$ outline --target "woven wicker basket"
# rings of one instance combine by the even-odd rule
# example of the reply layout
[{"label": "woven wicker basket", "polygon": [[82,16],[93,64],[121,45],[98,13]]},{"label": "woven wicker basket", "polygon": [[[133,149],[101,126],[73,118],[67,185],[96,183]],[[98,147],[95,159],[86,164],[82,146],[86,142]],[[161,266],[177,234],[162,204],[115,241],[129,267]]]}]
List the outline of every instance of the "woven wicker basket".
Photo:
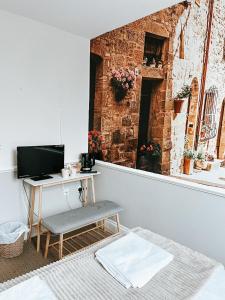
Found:
[{"label": "woven wicker basket", "polygon": [[16,242],[9,244],[0,244],[0,257],[8,258],[12,258],[18,256],[23,252],[24,240],[24,234],[22,234]]}]

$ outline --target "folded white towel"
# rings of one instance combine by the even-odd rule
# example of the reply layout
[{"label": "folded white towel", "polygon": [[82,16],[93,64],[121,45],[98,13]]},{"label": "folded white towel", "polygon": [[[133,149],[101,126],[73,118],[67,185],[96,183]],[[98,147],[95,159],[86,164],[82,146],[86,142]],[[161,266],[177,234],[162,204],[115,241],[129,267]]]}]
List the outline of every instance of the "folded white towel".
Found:
[{"label": "folded white towel", "polygon": [[140,237],[136,234],[131,232],[125,236],[108,245],[101,249],[96,252],[96,258],[111,275],[127,288],[133,287],[136,288],[136,287],[141,288],[155,275],[163,268],[171,262],[173,258],[171,254],[157,246]]},{"label": "folded white towel", "polygon": [[46,283],[37,276],[35,276],[31,278],[12,287],[0,293],[0,300],[17,300],[21,299],[32,300],[55,300],[57,299]]}]

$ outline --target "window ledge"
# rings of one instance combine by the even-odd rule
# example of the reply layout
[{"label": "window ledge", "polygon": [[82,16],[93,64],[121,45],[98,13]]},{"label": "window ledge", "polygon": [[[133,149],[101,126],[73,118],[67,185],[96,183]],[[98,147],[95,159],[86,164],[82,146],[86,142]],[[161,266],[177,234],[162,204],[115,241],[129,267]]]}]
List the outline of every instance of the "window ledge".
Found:
[{"label": "window ledge", "polygon": [[174,178],[169,176],[157,174],[140,170],[130,168],[118,165],[111,163],[96,160],[96,166],[100,166],[120,172],[124,173],[128,173],[132,175],[147,178],[151,180],[159,181],[165,183],[178,186],[181,186],[185,188],[204,192],[204,193],[216,195],[224,198],[225,196],[225,191],[221,188],[206,186],[202,184],[191,182],[186,181],[181,179]]}]

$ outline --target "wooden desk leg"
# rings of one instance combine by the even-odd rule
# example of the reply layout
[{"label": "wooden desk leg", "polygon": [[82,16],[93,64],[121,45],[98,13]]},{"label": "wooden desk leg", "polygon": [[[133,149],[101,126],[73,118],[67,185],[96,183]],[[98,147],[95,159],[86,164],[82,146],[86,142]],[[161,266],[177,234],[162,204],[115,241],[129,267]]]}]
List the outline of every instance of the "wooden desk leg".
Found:
[{"label": "wooden desk leg", "polygon": [[63,234],[60,234],[59,245],[59,259],[62,259],[63,255]]},{"label": "wooden desk leg", "polygon": [[[92,195],[92,202],[95,203],[96,203],[95,193],[94,180],[94,176],[91,176],[91,181]],[[105,223],[104,219],[102,222],[98,222],[97,221],[96,226],[102,226],[103,232],[105,227],[104,223],[105,225],[104,221]]]},{"label": "wooden desk leg", "polygon": [[35,187],[32,187],[31,190],[31,194],[30,201],[29,206],[30,204],[29,215],[29,226],[30,230],[28,238],[29,238],[30,241],[31,239],[32,233],[33,221],[34,213],[35,197]]},{"label": "wooden desk leg", "polygon": [[95,193],[94,180],[94,176],[92,176],[91,179],[92,193],[92,200],[94,204],[96,202]]},{"label": "wooden desk leg", "polygon": [[38,216],[37,233],[37,252],[41,251],[40,250],[40,243],[41,229],[42,213],[42,186],[40,186],[39,189],[39,195],[38,212]]},{"label": "wooden desk leg", "polygon": [[84,179],[84,192],[83,197],[84,195],[83,200],[84,206],[88,205],[87,204],[87,197],[88,189],[87,191],[88,187],[88,179]]},{"label": "wooden desk leg", "polygon": [[102,229],[105,233],[105,219],[103,219],[102,222]]}]

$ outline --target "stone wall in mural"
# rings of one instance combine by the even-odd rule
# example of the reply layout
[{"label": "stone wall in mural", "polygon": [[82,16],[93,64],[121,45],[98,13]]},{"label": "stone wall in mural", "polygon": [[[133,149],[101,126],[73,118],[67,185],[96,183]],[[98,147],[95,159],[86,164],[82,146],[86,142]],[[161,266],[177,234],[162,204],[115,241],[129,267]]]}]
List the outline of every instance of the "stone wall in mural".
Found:
[{"label": "stone wall in mural", "polygon": [[90,123],[89,145],[94,144],[92,139],[96,132],[101,132],[101,152],[101,159],[120,165],[136,168],[168,175],[176,175],[184,172],[188,173],[194,162],[194,156],[198,156],[195,163],[198,168],[209,167],[207,162],[215,158],[224,159],[225,145],[225,115],[224,111],[225,85],[225,59],[224,54],[225,24],[225,1],[215,0],[213,7],[208,0],[199,1],[186,1],[95,38],[91,42]]}]

